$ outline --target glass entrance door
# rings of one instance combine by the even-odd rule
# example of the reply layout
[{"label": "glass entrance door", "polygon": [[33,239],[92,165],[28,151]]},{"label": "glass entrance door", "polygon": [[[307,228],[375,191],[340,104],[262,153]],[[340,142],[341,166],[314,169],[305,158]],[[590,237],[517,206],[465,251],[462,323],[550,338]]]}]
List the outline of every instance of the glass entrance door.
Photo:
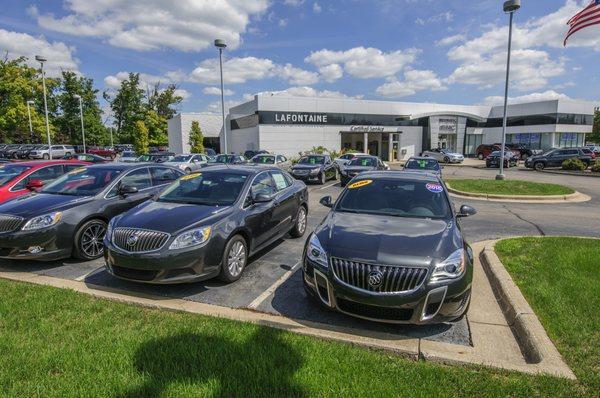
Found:
[{"label": "glass entrance door", "polygon": [[442,149],[447,149],[452,151],[456,151],[456,135],[454,134],[440,134],[439,137],[439,147]]}]

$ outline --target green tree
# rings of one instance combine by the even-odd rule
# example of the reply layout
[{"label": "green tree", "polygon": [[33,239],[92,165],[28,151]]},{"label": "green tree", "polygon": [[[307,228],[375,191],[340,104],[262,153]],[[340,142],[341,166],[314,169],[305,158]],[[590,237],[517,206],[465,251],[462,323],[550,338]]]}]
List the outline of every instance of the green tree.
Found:
[{"label": "green tree", "polygon": [[203,140],[204,138],[198,121],[192,121],[189,136],[189,144],[191,148],[191,153],[203,153],[204,149]]},{"label": "green tree", "polygon": [[127,80],[124,80],[116,93],[104,92],[104,97],[109,104],[113,114],[116,131],[117,141],[124,143],[132,143],[137,129],[136,122],[143,120],[145,115],[144,98],[144,90],[140,89],[140,79],[139,74],[130,73]]},{"label": "green tree", "polygon": [[149,131],[145,124],[143,120],[137,120],[134,124],[133,145],[136,153],[141,154],[145,154],[149,152]]},{"label": "green tree", "polygon": [[592,135],[588,136],[588,140],[597,144],[600,144],[600,108],[596,108],[595,113]]}]

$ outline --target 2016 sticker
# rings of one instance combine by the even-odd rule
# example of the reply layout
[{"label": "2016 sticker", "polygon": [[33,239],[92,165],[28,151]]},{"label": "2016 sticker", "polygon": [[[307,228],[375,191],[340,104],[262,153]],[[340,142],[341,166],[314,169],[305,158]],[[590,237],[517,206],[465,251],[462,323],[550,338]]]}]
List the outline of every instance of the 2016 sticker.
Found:
[{"label": "2016 sticker", "polygon": [[370,180],[361,180],[349,185],[348,188],[350,189],[354,189],[359,188],[370,184],[374,181]]},{"label": "2016 sticker", "polygon": [[442,185],[435,183],[427,183],[426,185],[426,189],[434,193],[439,193],[443,191],[443,189]]}]

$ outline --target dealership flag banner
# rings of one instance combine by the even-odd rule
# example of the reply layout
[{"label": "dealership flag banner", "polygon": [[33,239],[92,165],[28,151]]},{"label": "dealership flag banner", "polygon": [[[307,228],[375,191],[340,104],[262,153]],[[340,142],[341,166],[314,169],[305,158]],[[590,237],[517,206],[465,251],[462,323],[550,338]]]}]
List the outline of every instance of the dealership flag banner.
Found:
[{"label": "dealership flag banner", "polygon": [[566,46],[567,41],[571,35],[579,31],[588,27],[600,24],[600,0],[593,0],[588,6],[570,19],[567,23],[570,27],[568,32],[564,40],[564,46]]}]

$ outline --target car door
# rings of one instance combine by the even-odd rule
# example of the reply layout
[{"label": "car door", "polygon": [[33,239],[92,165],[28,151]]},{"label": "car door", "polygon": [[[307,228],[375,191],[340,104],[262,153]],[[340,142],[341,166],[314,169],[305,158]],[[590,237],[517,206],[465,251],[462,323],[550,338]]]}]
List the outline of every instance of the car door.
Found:
[{"label": "car door", "polygon": [[290,182],[281,171],[271,171],[270,173],[274,183],[276,191],[274,202],[273,218],[276,225],[277,234],[284,235],[288,232],[292,225],[292,219],[296,216],[298,208],[297,200],[294,192],[291,188]]},{"label": "car door", "polygon": [[275,196],[277,192],[271,175],[268,171],[264,171],[255,176],[247,197],[244,203],[244,209],[246,213],[245,223],[253,238],[254,242],[253,250],[261,246],[278,234],[274,227],[277,223],[274,217],[275,200],[262,203],[253,203],[251,199],[253,195],[260,194],[271,196]]},{"label": "car door", "polygon": [[63,165],[51,165],[39,169],[31,173],[23,178],[10,188],[10,192],[14,192],[18,194],[22,194],[28,191],[27,187],[27,183],[31,180],[37,179],[43,181],[45,186],[47,185],[61,176],[66,172]]},{"label": "car door", "polygon": [[[133,170],[127,173],[117,181],[106,195],[105,198],[107,201],[103,211],[107,218],[111,218],[130,209],[143,202],[151,198],[156,190],[152,185],[152,182],[149,168],[145,167],[140,169]],[[119,194],[119,186],[130,186],[138,189],[137,193],[125,196]]]},{"label": "car door", "polygon": [[57,145],[53,145],[51,148],[52,157],[53,159],[57,159],[63,157],[65,154],[64,147],[62,146]]},{"label": "car door", "polygon": [[562,165],[562,163],[566,158],[566,151],[564,150],[558,150],[556,151],[551,153],[548,160],[548,164],[546,164],[550,167],[558,167]]}]

